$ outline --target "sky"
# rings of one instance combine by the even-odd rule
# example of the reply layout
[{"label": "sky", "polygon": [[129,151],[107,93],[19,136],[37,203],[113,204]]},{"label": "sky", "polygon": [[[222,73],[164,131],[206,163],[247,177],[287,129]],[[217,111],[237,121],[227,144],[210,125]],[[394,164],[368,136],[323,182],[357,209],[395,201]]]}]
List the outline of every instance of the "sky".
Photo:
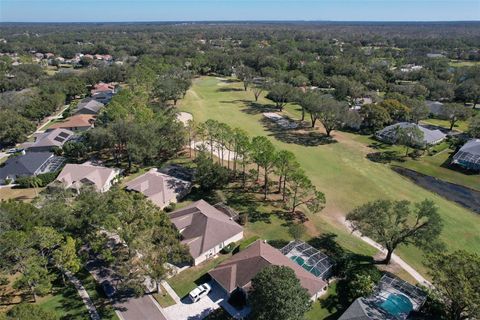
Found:
[{"label": "sky", "polygon": [[188,21],[271,20],[312,20],[335,21],[449,21],[480,20],[480,0],[132,0],[0,0],[0,22],[114,22],[137,21]]}]

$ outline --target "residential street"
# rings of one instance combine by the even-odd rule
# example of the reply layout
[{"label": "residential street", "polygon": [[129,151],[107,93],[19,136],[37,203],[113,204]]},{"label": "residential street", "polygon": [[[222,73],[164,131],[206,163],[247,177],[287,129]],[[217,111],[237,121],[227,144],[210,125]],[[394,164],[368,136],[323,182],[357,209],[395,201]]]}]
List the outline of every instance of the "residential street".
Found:
[{"label": "residential street", "polygon": [[127,301],[114,303],[117,315],[121,320],[140,320],[138,319],[147,320],[167,320],[167,319],[160,310],[153,298],[149,295],[145,295],[138,298],[129,298]]},{"label": "residential street", "polygon": [[90,272],[97,282],[103,286],[105,293],[112,301],[118,317],[122,320],[167,320],[160,307],[156,301],[149,295],[145,295],[141,297],[133,297],[123,298],[120,300],[115,299],[114,295],[115,290],[112,284],[111,271],[103,266],[99,260],[92,260],[87,263],[86,268]]}]

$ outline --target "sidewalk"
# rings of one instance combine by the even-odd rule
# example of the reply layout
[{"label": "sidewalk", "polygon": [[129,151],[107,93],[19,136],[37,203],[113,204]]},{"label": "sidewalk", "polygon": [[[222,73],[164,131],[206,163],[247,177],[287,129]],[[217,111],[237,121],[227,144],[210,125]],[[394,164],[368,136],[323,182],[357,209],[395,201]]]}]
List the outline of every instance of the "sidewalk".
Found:
[{"label": "sidewalk", "polygon": [[96,309],[96,308],[90,298],[88,293],[79,279],[74,276],[71,272],[67,271],[66,270],[65,274],[70,282],[74,285],[83,302],[88,310],[89,315],[92,320],[99,320],[101,319]]},{"label": "sidewalk", "polygon": [[181,301],[181,299],[180,298],[167,282],[163,280],[162,282],[161,280],[161,285],[164,287],[168,294],[172,297],[176,304],[180,303]]}]

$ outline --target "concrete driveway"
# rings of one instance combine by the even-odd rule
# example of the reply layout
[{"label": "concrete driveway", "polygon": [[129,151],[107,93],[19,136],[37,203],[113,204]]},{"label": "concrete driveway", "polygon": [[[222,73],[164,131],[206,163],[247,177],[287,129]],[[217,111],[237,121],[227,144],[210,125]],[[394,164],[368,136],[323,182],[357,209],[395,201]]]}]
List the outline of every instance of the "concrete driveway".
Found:
[{"label": "concrete driveway", "polygon": [[168,319],[189,320],[199,320],[204,318],[217,308],[219,308],[221,303],[227,300],[227,296],[225,292],[218,285],[212,281],[210,284],[212,286],[212,290],[209,295],[194,304],[188,297],[181,300],[181,302],[177,304],[163,309],[164,313],[166,314]]}]

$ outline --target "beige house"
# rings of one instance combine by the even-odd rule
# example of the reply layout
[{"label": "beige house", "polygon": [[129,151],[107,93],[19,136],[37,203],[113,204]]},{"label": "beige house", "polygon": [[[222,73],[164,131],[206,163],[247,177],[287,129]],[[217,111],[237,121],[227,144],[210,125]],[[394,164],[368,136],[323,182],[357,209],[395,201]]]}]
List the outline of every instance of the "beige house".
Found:
[{"label": "beige house", "polygon": [[142,193],[161,209],[163,209],[172,203],[176,203],[180,199],[187,194],[191,187],[191,183],[157,171],[157,169],[153,168],[148,172],[138,177],[131,181],[126,185],[126,189],[130,191],[134,191]]},{"label": "beige house", "polygon": [[315,276],[283,254],[278,250],[261,240],[257,240],[248,247],[225,261],[209,272],[210,276],[230,295],[236,290],[240,290],[243,294],[247,295],[251,288],[251,281],[255,276],[259,272],[265,267],[272,265],[283,266],[291,268],[300,282],[301,286],[305,288],[310,295],[312,300],[318,299],[325,291],[327,287],[327,283],[320,278]]},{"label": "beige house", "polygon": [[169,217],[181,234],[183,239],[182,243],[186,244],[189,248],[190,253],[194,260],[194,265],[197,265],[206,260],[214,257],[226,246],[231,243],[241,240],[243,237],[243,227],[238,224],[225,214],[203,200],[200,200],[184,208],[171,213]]},{"label": "beige house", "polygon": [[61,183],[66,188],[72,188],[78,190],[83,186],[93,186],[97,191],[102,192],[108,191],[115,181],[121,170],[86,164],[67,164],[58,176],[55,181]]}]

